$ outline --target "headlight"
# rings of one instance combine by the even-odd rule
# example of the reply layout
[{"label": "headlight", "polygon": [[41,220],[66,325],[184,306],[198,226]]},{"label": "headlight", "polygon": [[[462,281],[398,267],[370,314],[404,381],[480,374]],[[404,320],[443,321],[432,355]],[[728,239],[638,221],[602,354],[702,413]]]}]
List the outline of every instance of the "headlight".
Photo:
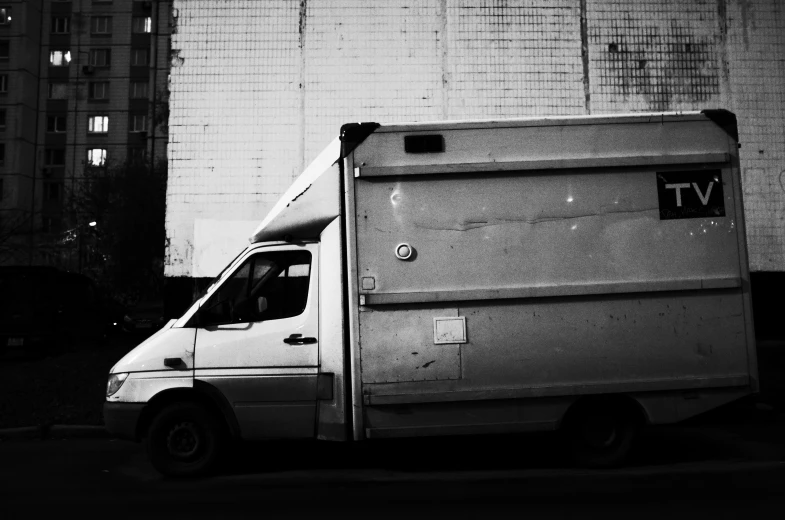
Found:
[{"label": "headlight", "polygon": [[129,374],[127,373],[119,373],[115,374],[111,374],[108,380],[106,392],[106,397],[109,397],[116,393],[121,387]]}]

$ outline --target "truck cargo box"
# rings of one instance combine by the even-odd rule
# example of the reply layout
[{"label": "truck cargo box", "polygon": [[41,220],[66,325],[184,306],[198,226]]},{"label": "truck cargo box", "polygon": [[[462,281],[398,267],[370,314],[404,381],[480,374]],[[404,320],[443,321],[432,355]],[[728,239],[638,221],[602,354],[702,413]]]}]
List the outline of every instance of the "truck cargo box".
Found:
[{"label": "truck cargo box", "polygon": [[[515,429],[528,422],[522,398],[694,390],[698,397],[678,400],[678,408],[662,412],[653,405],[645,411],[652,422],[676,421],[733,398],[757,384],[736,138],[704,113],[416,125],[381,125],[345,158],[352,212],[348,221],[350,264],[357,312],[353,338],[358,396],[367,405],[363,422],[367,435],[406,435],[408,428],[442,433],[467,427],[482,401],[495,400],[492,429]],[[424,420],[418,412],[431,416],[436,404],[407,415],[388,414],[384,405],[459,402],[465,402],[465,412],[448,413],[440,421]],[[555,429],[561,414],[545,413],[542,419]],[[395,253],[401,244],[413,254],[405,260]]]}]

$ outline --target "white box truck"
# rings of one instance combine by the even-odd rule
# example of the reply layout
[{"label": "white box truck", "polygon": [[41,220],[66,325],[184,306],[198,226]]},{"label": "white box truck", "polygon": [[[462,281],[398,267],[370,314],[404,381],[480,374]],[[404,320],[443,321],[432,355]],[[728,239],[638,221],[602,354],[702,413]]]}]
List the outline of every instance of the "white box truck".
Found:
[{"label": "white box truck", "polygon": [[210,470],[229,439],[311,438],[338,441],[417,436],[504,433],[563,429],[579,462],[599,466],[620,463],[640,425],[676,422],[758,391],[735,115],[722,109],[694,112],[409,124],[349,123],[288,190],[255,231],[250,243],[181,318],[174,320],[115,364],[109,376],[105,407],[106,427],[115,435],[145,441],[153,465],[167,475],[192,475]]}]

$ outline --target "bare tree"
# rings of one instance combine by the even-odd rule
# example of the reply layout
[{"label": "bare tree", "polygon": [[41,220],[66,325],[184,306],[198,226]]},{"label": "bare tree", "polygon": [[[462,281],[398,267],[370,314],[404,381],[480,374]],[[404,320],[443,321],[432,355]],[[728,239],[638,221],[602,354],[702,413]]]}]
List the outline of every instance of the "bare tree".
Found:
[{"label": "bare tree", "polygon": [[0,211],[0,266],[10,262],[19,263],[22,256],[29,255],[30,219],[29,215],[22,212]]},{"label": "bare tree", "polygon": [[132,301],[142,298],[155,298],[161,295],[163,283],[163,261],[165,245],[165,203],[167,173],[165,160],[154,163],[130,160],[123,164],[88,169],[70,197],[75,223],[71,230],[78,242],[79,256],[82,270],[123,300]]}]

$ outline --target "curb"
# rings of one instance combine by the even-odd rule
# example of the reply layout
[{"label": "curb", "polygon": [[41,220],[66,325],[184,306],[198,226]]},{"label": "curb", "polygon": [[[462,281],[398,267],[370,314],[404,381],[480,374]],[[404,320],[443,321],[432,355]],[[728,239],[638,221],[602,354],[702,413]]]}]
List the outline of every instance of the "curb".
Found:
[{"label": "curb", "polygon": [[29,439],[70,438],[109,438],[110,436],[104,426],[88,425],[41,425],[35,426],[0,429],[0,440],[15,439]]},{"label": "curb", "polygon": [[536,495],[550,496],[559,490],[570,488],[577,494],[586,493],[606,495],[616,493],[615,489],[606,485],[619,477],[637,481],[648,490],[672,490],[673,480],[694,477],[721,479],[736,474],[775,472],[781,475],[785,470],[785,461],[751,461],[740,459],[732,459],[720,461],[707,461],[658,466],[627,467],[595,470],[575,468],[492,470],[438,471],[424,473],[393,470],[317,470],[313,471],[293,470],[266,473],[244,474],[222,474],[212,477],[215,481],[231,485],[251,479],[255,482],[277,486],[368,484],[457,483],[473,482],[478,485],[491,485],[500,481],[514,481],[525,482],[527,491]]},{"label": "curb", "polygon": [[[578,479],[589,478],[597,480],[612,479],[621,476],[629,478],[642,478],[664,476],[672,476],[703,475],[707,474],[722,475],[743,471],[762,471],[773,470],[782,471],[785,467],[785,462],[777,461],[751,461],[739,459],[724,461],[710,461],[694,463],[682,463],[663,467],[653,466],[629,467],[596,470],[573,468],[492,471],[478,470],[462,473],[438,471],[424,474],[399,471],[371,471],[361,477],[361,482],[452,482],[469,480],[479,482],[506,479],[553,479],[557,481],[567,478]],[[335,472],[324,478],[300,471],[288,471],[282,473],[266,475],[271,481],[282,482],[288,480],[301,481],[310,477],[315,481],[333,483],[341,481],[350,482],[357,480],[356,476],[345,472]],[[664,481],[663,485],[670,486],[670,482]]]}]

